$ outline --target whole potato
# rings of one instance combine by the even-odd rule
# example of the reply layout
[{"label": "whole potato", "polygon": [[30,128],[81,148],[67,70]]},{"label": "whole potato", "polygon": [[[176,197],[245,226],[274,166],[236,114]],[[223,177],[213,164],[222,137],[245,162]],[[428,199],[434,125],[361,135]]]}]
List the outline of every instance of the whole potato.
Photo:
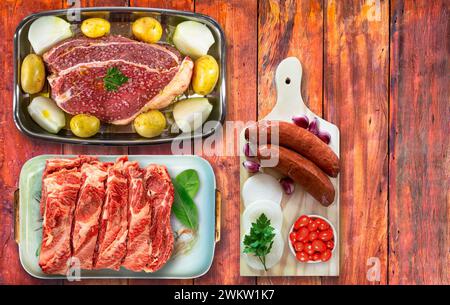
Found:
[{"label": "whole potato", "polygon": [[100,18],[90,18],[83,21],[81,26],[81,30],[84,35],[90,38],[98,38],[108,34],[110,31],[110,24],[107,20]]},{"label": "whole potato", "polygon": [[139,114],[134,121],[134,127],[136,132],[143,137],[150,138],[158,136],[163,132],[166,126],[166,119],[163,113],[157,110],[152,110],[147,112]]},{"label": "whole potato", "polygon": [[134,36],[138,39],[145,42],[150,43],[154,43],[158,42],[161,38],[162,34],[162,27],[158,20],[151,17],[142,17],[133,22],[132,27],[132,31]]},{"label": "whole potato", "polygon": [[70,124],[70,129],[76,136],[84,138],[91,137],[97,134],[100,128],[100,120],[94,116],[85,114],[79,114],[71,118]]},{"label": "whole potato", "polygon": [[219,67],[217,62],[212,56],[208,55],[204,55],[197,59],[194,66],[192,81],[193,90],[198,94],[202,95],[206,95],[212,92],[217,82],[219,75]]},{"label": "whole potato", "polygon": [[41,91],[44,85],[45,81],[45,69],[43,61],[40,56],[34,54],[30,54],[25,57],[22,63],[21,70],[21,84],[23,91],[29,94],[33,94],[37,93]]}]

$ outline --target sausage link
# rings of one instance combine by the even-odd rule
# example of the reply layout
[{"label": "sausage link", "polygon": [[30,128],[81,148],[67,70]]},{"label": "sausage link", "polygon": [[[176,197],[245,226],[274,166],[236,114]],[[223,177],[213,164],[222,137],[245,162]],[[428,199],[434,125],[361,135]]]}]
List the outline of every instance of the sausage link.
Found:
[{"label": "sausage link", "polygon": [[[272,144],[270,143],[272,136],[272,128],[276,129],[278,124],[279,136],[279,143],[273,143],[293,150],[310,160],[314,163],[327,174],[332,177],[337,177],[339,170],[339,159],[329,146],[309,131],[294,124],[281,121],[260,121],[246,128],[245,133],[245,138],[250,141],[260,141],[259,132],[267,132],[267,143],[258,143],[259,145],[266,144]],[[251,135],[255,135],[257,139],[252,139]]]}]

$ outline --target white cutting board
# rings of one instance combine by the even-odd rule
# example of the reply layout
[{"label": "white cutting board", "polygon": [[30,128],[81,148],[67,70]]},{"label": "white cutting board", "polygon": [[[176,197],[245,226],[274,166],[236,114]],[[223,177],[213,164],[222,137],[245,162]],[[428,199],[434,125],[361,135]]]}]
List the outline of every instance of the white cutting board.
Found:
[{"label": "white cutting board", "polygon": [[[335,200],[329,207],[324,207],[298,185],[295,186],[295,192],[291,195],[283,194],[282,204],[283,218],[282,236],[284,240],[284,250],[282,258],[279,263],[266,272],[254,270],[247,265],[243,257],[241,248],[240,271],[241,276],[339,276],[339,270],[339,186],[339,177],[330,179],[336,191]],[[331,136],[330,146],[339,158],[339,146],[340,140],[339,129],[333,124],[324,120],[307,108],[302,99],[301,92],[302,67],[300,61],[294,57],[290,57],[283,60],[277,67],[275,78],[277,93],[277,103],[269,114],[263,120],[276,120],[292,122],[292,116],[306,114],[310,121],[316,116],[320,122],[320,130],[327,130]],[[297,218],[303,214],[311,214],[320,215],[328,219],[334,226],[337,232],[335,239],[335,247],[332,258],[326,263],[299,263],[289,249],[289,230]],[[241,165],[240,175],[241,189],[249,174]],[[274,171],[265,169],[263,171],[278,178],[282,177]],[[241,152],[246,141],[242,132],[240,140]],[[241,217],[244,210],[244,204],[241,197]],[[241,220],[241,239],[244,234]],[[241,164],[246,158],[241,154]]]}]

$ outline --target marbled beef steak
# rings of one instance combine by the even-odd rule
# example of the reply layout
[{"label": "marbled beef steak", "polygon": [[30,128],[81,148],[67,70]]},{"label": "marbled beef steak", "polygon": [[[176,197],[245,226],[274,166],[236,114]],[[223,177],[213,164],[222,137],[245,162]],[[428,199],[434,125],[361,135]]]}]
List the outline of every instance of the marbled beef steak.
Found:
[{"label": "marbled beef steak", "polygon": [[[124,125],[130,123],[139,113],[152,109],[160,109],[169,105],[175,97],[183,93],[189,85],[192,76],[193,62],[189,57],[184,57],[173,47],[163,44],[149,44],[136,41],[120,36],[108,36],[100,39],[91,39],[83,37],[71,38],[55,46],[43,56],[49,70],[52,74],[48,78],[51,89],[51,96],[62,109],[71,114],[90,114],[98,117],[101,121],[117,125]],[[115,90],[106,90],[103,80],[111,68],[116,68],[129,79]]]}]

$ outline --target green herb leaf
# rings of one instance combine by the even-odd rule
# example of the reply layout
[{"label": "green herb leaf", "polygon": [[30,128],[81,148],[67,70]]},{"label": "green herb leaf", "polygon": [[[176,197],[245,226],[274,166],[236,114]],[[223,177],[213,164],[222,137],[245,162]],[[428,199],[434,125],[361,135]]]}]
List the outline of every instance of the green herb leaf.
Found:
[{"label": "green herb leaf", "polygon": [[250,233],[244,236],[244,253],[252,254],[258,257],[264,267],[265,271],[267,271],[265,260],[266,255],[269,254],[272,248],[275,235],[274,233],[274,229],[271,225],[269,220],[263,212],[259,217],[251,226]]},{"label": "green herb leaf", "polygon": [[128,77],[127,77],[123,74],[121,72],[117,67],[112,67],[107,70],[107,74],[106,75],[103,79],[105,89],[108,91],[117,91],[120,86],[128,81]]},{"label": "green herb leaf", "polygon": [[179,184],[183,187],[191,198],[194,199],[199,189],[200,185],[199,177],[197,172],[193,169],[189,169],[184,171],[177,175],[176,179]]},{"label": "green herb leaf", "polygon": [[172,206],[172,211],[180,222],[187,227],[193,230],[197,230],[198,226],[198,211],[196,206],[194,202],[187,192],[176,179],[172,179],[173,184],[175,192],[174,197],[174,202]]}]

